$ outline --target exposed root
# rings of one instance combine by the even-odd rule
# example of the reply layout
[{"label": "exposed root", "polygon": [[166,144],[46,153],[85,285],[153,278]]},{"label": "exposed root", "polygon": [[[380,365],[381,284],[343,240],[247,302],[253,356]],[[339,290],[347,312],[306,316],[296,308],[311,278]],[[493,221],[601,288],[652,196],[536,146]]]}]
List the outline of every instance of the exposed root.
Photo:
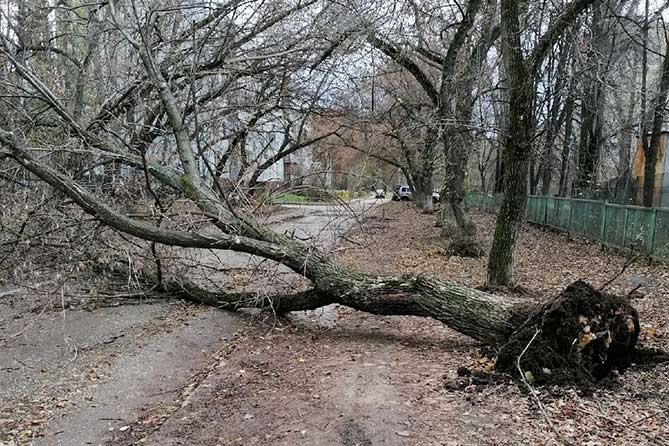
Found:
[{"label": "exposed root", "polygon": [[524,354],[520,363],[530,381],[535,381],[540,384],[547,382],[566,382],[587,385],[604,378],[613,370],[620,370],[629,366],[634,358],[636,342],[640,331],[637,312],[626,300],[597,290],[585,282],[578,281],[568,287],[556,298],[533,315],[515,331],[498,355],[497,370],[512,373],[517,367],[517,359],[538,329],[539,334]]}]

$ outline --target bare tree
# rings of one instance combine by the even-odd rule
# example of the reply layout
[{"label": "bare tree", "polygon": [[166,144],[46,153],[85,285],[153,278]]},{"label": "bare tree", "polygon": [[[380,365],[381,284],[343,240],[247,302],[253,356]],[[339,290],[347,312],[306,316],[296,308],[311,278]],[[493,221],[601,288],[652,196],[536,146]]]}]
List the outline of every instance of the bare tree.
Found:
[{"label": "bare tree", "polygon": [[529,161],[532,155],[532,143],[535,127],[535,117],[533,111],[533,103],[535,92],[534,84],[537,72],[549,51],[558,40],[566,28],[570,26],[579,14],[592,4],[593,0],[574,0],[565,7],[541,36],[531,50],[528,58],[524,55],[521,39],[522,30],[520,26],[520,2],[516,0],[502,0],[501,5],[502,43],[502,56],[504,61],[506,80],[509,90],[509,120],[504,153],[504,198],[498,216],[488,266],[488,282],[489,286],[512,285],[513,281],[514,249],[520,227],[523,221],[527,202],[527,192],[529,172]]},{"label": "bare tree", "polygon": [[[379,36],[377,32],[369,37],[369,41],[387,56],[392,59],[410,73],[430,101],[435,110],[436,131],[440,136],[445,164],[445,182],[443,190],[445,204],[438,223],[444,228],[444,236],[453,238],[456,243],[452,245],[453,253],[475,255],[480,251],[475,240],[475,226],[463,210],[465,176],[471,153],[471,116],[475,100],[474,85],[491,46],[499,33],[499,29],[494,27],[494,19],[496,11],[496,0],[485,1],[485,12],[478,40],[468,40],[469,36],[484,2],[476,0],[468,2],[466,8],[462,10],[449,35],[450,40],[441,39],[443,51],[436,49],[430,42],[438,38],[425,35],[426,26],[421,27],[420,39],[415,42],[404,43],[405,50],[400,49],[397,42],[392,42],[392,36]],[[417,5],[413,10],[416,23],[424,24],[434,19],[421,10]],[[427,132],[429,137],[435,132]],[[431,77],[430,72],[436,73]]]},{"label": "bare tree", "polygon": [[[216,43],[211,50],[213,62],[199,63],[190,56],[217,31],[229,32],[233,22],[222,18],[234,14],[235,9],[206,11],[184,31],[188,38],[179,42],[179,51],[170,51],[175,39],[163,39],[161,28],[174,26],[174,10],[146,8],[132,1],[124,22],[118,10],[110,9],[111,34],[122,37],[138,54],[138,65],[133,67],[134,77],[123,90],[143,91],[142,105],[165,116],[166,123],[162,158],[148,156],[146,151],[138,153],[130,143],[133,134],[122,127],[135,125],[109,116],[109,110],[127,109],[131,105],[117,99],[99,105],[95,112],[82,115],[96,117],[95,125],[84,126],[31,66],[18,60],[10,39],[3,37],[2,57],[25,82],[30,97],[45,105],[48,117],[68,132],[69,143],[101,160],[111,160],[132,168],[141,168],[146,177],[146,186],[158,199],[162,193],[155,190],[154,185],[168,189],[186,199],[190,206],[178,215],[154,214],[139,218],[127,213],[119,203],[110,202],[106,196],[86,187],[67,164],[54,163],[46,152],[32,143],[32,135],[21,126],[0,129],[1,155],[61,193],[99,223],[121,234],[160,245],[219,251],[226,250],[248,253],[283,265],[310,281],[312,287],[292,294],[270,296],[266,301],[254,293],[211,292],[186,283],[174,284],[162,279],[161,287],[190,299],[227,309],[242,307],[270,307],[277,312],[311,309],[335,302],[375,314],[398,314],[432,317],[473,338],[502,348],[499,366],[514,364],[521,349],[528,344],[528,332],[535,339],[537,351],[527,355],[529,366],[539,374],[542,367],[552,367],[561,364],[584,369],[589,377],[601,377],[631,353],[639,331],[636,313],[626,302],[603,294],[582,283],[572,286],[551,306],[538,305],[420,276],[387,277],[367,274],[344,267],[314,245],[272,230],[258,221],[250,209],[233,205],[228,193],[213,184],[197,142],[203,131],[194,120],[187,119],[188,107],[199,100],[188,92],[195,81],[235,69],[235,60],[216,53]],[[529,135],[522,102],[518,102],[519,93],[527,100],[527,79],[515,76],[519,71],[517,55],[509,58],[508,68],[512,93],[510,128],[520,136]],[[518,19],[510,0],[506,0],[504,17],[507,22],[506,41],[512,43],[520,34],[512,32]],[[595,342],[597,337],[574,348],[572,339],[591,330],[613,336],[613,342]],[[579,324],[579,308],[595,301],[599,309],[587,329]],[[254,53],[246,53],[244,59],[273,59],[276,53],[267,54],[266,39],[249,40],[257,45]],[[201,226],[183,227],[178,219],[185,213],[204,218]],[[517,159],[509,155],[507,177],[514,179]],[[264,17],[248,25],[254,30],[268,19],[277,25],[285,22]],[[293,8],[289,14],[280,9],[271,14],[287,18],[298,10]],[[567,23],[573,7],[561,19]],[[545,333],[537,340],[536,327]],[[514,154],[515,147],[509,142],[507,148]],[[546,350],[554,351],[555,355],[545,355]],[[108,123],[100,128],[99,119]],[[30,107],[21,110],[30,114]]]}]

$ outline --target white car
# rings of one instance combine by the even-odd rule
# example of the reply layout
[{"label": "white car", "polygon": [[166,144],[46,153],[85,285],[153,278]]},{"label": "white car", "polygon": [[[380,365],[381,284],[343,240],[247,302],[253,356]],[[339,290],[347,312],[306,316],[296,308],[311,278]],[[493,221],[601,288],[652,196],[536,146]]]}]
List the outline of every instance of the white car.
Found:
[{"label": "white car", "polygon": [[[407,186],[397,186],[393,194],[392,199],[396,201],[413,201],[413,195],[411,189]],[[438,191],[433,191],[432,196],[433,202],[438,203],[440,202],[440,195]]]},{"label": "white car", "polygon": [[409,201],[413,200],[413,196],[411,190],[408,186],[397,186],[393,194],[392,199],[396,201]]}]

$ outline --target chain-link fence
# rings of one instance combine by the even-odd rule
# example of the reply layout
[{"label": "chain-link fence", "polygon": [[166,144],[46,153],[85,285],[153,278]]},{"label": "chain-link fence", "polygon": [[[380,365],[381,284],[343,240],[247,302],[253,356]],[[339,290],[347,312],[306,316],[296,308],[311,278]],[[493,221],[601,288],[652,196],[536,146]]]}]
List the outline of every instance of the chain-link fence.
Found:
[{"label": "chain-link fence", "polygon": [[[600,242],[605,245],[625,249],[632,249],[646,254],[656,259],[669,262],[669,208],[650,208],[615,204],[599,201],[570,198],[529,196],[525,220],[529,222],[545,226]],[[503,196],[478,193],[469,193],[466,198],[467,206],[490,212],[498,211]]]}]

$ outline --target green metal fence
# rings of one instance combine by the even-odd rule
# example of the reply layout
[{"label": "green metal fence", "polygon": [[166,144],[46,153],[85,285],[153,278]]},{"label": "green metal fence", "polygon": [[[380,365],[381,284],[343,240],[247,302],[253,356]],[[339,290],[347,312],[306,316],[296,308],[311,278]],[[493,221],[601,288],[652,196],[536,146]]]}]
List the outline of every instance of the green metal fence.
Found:
[{"label": "green metal fence", "polygon": [[[651,208],[613,204],[600,201],[570,198],[529,196],[526,214],[526,221],[545,226],[600,242],[605,245],[625,249],[633,249],[665,262],[669,262],[669,208]],[[466,205],[490,212],[498,210],[502,199],[501,195],[490,195],[479,193],[471,193],[466,196]]]}]

